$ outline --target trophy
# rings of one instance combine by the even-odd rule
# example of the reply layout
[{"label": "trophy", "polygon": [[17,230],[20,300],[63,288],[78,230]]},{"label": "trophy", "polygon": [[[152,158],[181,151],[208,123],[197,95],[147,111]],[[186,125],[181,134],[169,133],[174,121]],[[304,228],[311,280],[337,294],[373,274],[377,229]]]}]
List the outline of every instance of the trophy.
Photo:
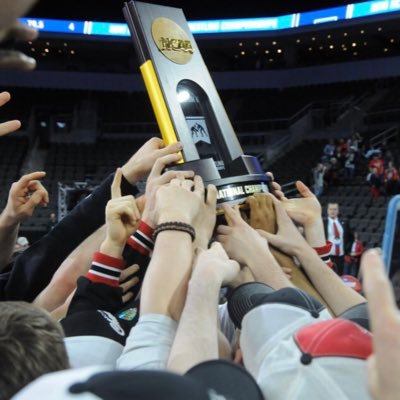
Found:
[{"label": "trophy", "polygon": [[256,157],[244,154],[209,73],[181,9],[134,1],[124,4],[123,10],[140,63],[140,69],[156,118],[163,140],[166,145],[179,141],[183,144],[182,162],[171,167],[172,169],[191,170],[202,177],[206,184],[214,184],[218,190],[217,207],[226,202],[233,204],[243,203],[247,197],[256,193],[268,192],[269,177],[265,175]]}]

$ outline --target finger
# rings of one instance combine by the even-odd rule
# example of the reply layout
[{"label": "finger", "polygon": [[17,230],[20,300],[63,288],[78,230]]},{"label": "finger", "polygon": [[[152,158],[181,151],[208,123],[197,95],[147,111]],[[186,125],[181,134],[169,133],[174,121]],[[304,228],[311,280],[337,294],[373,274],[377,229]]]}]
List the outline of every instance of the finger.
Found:
[{"label": "finger", "polygon": [[11,120],[13,121],[9,121],[2,123],[0,123],[0,136],[3,136],[7,134],[15,131],[21,128],[21,122],[18,120]]},{"label": "finger", "polygon": [[229,226],[232,226],[237,225],[244,222],[239,213],[238,209],[235,210],[233,207],[227,204],[223,204],[222,206],[224,210],[225,214],[225,218]]},{"label": "finger", "polygon": [[162,148],[161,146],[159,151],[158,149],[158,151],[161,157],[162,156],[169,154],[176,153],[180,152],[183,148],[183,147],[182,143],[178,142],[170,144],[169,145],[164,147],[164,143],[162,141]]},{"label": "finger", "polygon": [[209,184],[207,187],[207,197],[206,201],[207,205],[213,208],[216,208],[217,196],[217,189],[215,185]]},{"label": "finger", "polygon": [[260,229],[255,230],[265,239],[267,240],[267,242],[274,246],[279,248],[281,243],[277,235],[275,235]]},{"label": "finger", "polygon": [[292,269],[288,267],[282,267],[282,269],[284,272],[286,274],[291,276],[292,274]]},{"label": "finger", "polygon": [[397,315],[397,308],[392,288],[389,281],[384,272],[384,266],[380,255],[376,249],[366,251],[364,254],[361,261],[361,266],[364,279],[363,285],[368,301],[368,307],[370,311],[370,316],[372,328],[376,336],[378,328],[385,326],[388,319]]},{"label": "finger", "polygon": [[170,185],[173,186],[181,186],[182,182],[182,180],[180,179],[175,178],[171,180]]},{"label": "finger", "polygon": [[182,181],[182,187],[189,191],[191,191],[194,185],[194,184],[193,180],[190,180],[186,179]]},{"label": "finger", "polygon": [[265,174],[265,175],[270,177],[272,180],[273,182],[275,180],[274,177],[273,173],[269,171],[268,170]]},{"label": "finger", "polygon": [[7,35],[8,38],[24,42],[33,41],[37,39],[38,35],[38,31],[35,29],[24,24],[17,22],[10,29]]},{"label": "finger", "polygon": [[17,183],[17,185],[20,187],[18,188],[26,187],[29,183],[31,181],[39,180],[44,178],[46,176],[46,172],[42,171],[39,171],[31,173],[25,175],[21,177]]},{"label": "finger", "polygon": [[48,195],[46,190],[36,190],[31,196],[25,205],[22,207],[23,211],[31,215],[33,211],[37,206],[43,202],[46,195],[48,196]]},{"label": "finger", "polygon": [[143,212],[146,204],[146,200],[144,195],[142,195],[137,198],[136,199],[136,204],[138,209],[141,215]]},{"label": "finger", "polygon": [[203,180],[200,175],[195,175],[194,178],[193,182],[194,184],[194,192],[199,195],[201,199],[204,199],[205,193],[205,188]]},{"label": "finger", "polygon": [[47,205],[49,202],[49,196],[48,192],[45,188],[40,181],[31,181],[28,185],[28,189],[33,192],[36,191],[40,191],[42,194],[43,199],[42,202],[43,205]]},{"label": "finger", "polygon": [[131,276],[138,272],[140,268],[138,264],[134,264],[122,270],[119,281],[122,282],[123,282],[129,278]]},{"label": "finger", "polygon": [[9,100],[10,102],[11,97],[10,93],[6,91],[0,93],[0,107],[7,103]]},{"label": "finger", "polygon": [[173,154],[168,154],[157,159],[149,175],[149,178],[154,178],[160,176],[165,167],[168,165],[178,161],[182,158],[181,157],[178,153],[171,153]]},{"label": "finger", "polygon": [[119,285],[121,288],[124,294],[134,287],[134,286],[138,284],[139,280],[139,278],[135,276],[130,279]]},{"label": "finger", "polygon": [[274,192],[277,191],[281,191],[281,185],[278,183],[274,181],[271,184],[272,189],[273,187]]},{"label": "finger", "polygon": [[301,196],[306,198],[309,197],[315,197],[315,196],[309,188],[301,181],[297,181],[296,183],[296,187],[297,189],[301,195]]},{"label": "finger", "polygon": [[217,233],[223,235],[227,235],[231,234],[233,230],[234,229],[229,226],[225,225],[219,225],[217,228]]},{"label": "finger", "polygon": [[272,198],[276,215],[277,219],[278,227],[279,225],[279,223],[284,221],[286,220],[290,220],[290,218],[287,213],[284,207],[281,202],[271,195],[268,195]]},{"label": "finger", "polygon": [[115,173],[113,181],[111,187],[111,198],[113,199],[118,198],[122,196],[121,190],[122,172],[120,168],[118,168]]},{"label": "finger", "polygon": [[127,303],[128,302],[133,298],[133,293],[131,292],[129,292],[125,294],[122,297],[122,299],[123,303]]},{"label": "finger", "polygon": [[253,196],[249,196],[248,198],[247,196],[246,202],[249,206],[251,211],[256,209],[258,204],[257,199]]}]

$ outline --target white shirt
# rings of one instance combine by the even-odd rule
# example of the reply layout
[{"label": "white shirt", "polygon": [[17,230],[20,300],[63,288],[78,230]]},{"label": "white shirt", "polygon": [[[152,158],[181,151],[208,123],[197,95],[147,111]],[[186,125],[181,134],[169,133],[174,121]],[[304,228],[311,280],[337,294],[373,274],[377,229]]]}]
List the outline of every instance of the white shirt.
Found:
[{"label": "white shirt", "polygon": [[[328,218],[328,239],[333,245],[330,252],[330,255],[335,256],[336,254],[336,247],[339,246],[339,255],[342,256],[344,255],[344,246],[343,233],[344,231],[342,226],[338,219],[333,219],[329,217]],[[339,239],[335,238],[333,224],[335,222],[339,232]]]}]

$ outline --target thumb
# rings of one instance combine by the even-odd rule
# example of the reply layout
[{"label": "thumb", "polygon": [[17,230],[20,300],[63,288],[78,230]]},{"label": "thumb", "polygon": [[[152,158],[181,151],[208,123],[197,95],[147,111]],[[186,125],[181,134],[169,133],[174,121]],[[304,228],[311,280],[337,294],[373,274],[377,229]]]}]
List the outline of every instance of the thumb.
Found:
[{"label": "thumb", "polygon": [[260,235],[261,236],[268,241],[268,243],[274,246],[275,247],[279,247],[281,243],[281,240],[279,236],[265,231],[260,229],[257,229],[257,231]]},{"label": "thumb", "polygon": [[301,195],[301,196],[306,198],[309,197],[314,197],[314,195],[310,189],[301,181],[297,181],[296,183],[296,187],[299,192]]}]

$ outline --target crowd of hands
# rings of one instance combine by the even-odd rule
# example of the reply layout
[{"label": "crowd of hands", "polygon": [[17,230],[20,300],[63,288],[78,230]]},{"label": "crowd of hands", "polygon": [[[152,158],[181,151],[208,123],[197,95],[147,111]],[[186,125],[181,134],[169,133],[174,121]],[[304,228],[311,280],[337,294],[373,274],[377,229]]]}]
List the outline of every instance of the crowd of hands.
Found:
[{"label": "crowd of hands", "polygon": [[[221,335],[218,330],[216,313],[220,287],[228,285],[234,287],[249,281],[263,282],[276,289],[293,285],[292,280],[293,268],[281,268],[280,261],[286,257],[294,257],[302,267],[332,313],[338,315],[352,306],[367,300],[344,284],[337,275],[320,260],[313,248],[325,244],[320,204],[310,190],[301,182],[296,182],[300,196],[291,200],[285,197],[278,183],[273,181],[270,194],[259,194],[248,197],[244,206],[249,210],[244,214],[238,205],[222,205],[225,222],[216,226],[217,189],[212,185],[205,187],[202,178],[191,171],[165,171],[165,167],[179,161],[181,147],[178,142],[165,147],[160,139],[153,138],[142,146],[123,167],[117,170],[111,189],[111,198],[105,210],[105,226],[82,243],[60,267],[48,286],[33,303],[50,312],[58,319],[65,315],[76,285],[77,278],[89,269],[91,256],[95,250],[120,259],[128,237],[137,229],[140,218],[153,228],[164,222],[182,222],[194,227],[196,235],[194,242],[188,233],[177,231],[163,231],[158,235],[150,262],[141,289],[141,314],[154,313],[167,315],[180,322],[168,364],[170,370],[182,373],[200,362],[217,358],[221,350]],[[397,399],[400,392],[400,317],[389,281],[385,275],[381,255],[377,248],[364,253],[361,264],[364,291],[368,302],[375,351],[369,360],[369,387],[374,399]],[[49,196],[41,181],[46,174],[40,171],[25,175],[11,186],[6,207],[0,215],[0,271],[10,260],[20,223],[32,215],[36,207],[49,205]],[[0,41],[12,37],[23,40],[34,40],[37,32],[14,22],[34,1],[3,0],[0,21]],[[34,60],[20,54],[1,50],[1,67],[27,69],[35,68]],[[139,281],[135,274],[140,268],[139,264],[126,267],[121,276],[121,294],[125,303],[133,296],[130,291]],[[137,198],[121,195],[121,183],[122,175],[132,184],[147,177],[145,194]],[[0,137],[21,128],[19,120],[0,123]],[[224,353],[236,361],[240,360],[240,349],[229,349]],[[1,92],[0,107],[10,100],[9,92]],[[303,226],[304,234],[300,233],[299,226]]]},{"label": "crowd of hands", "polygon": [[[121,258],[128,238],[133,234],[141,219],[153,228],[164,222],[179,222],[191,225],[195,231],[195,241],[186,232],[170,230],[163,231],[158,234],[153,253],[142,284],[140,298],[140,314],[164,314],[180,322],[167,367],[173,371],[183,373],[200,362],[220,357],[221,340],[217,320],[217,307],[220,288],[224,286],[235,287],[245,282],[258,281],[277,289],[293,285],[292,276],[295,268],[281,267],[280,262],[282,256],[296,259],[334,316],[353,306],[367,300],[347,286],[319,257],[313,249],[325,243],[321,206],[314,194],[301,182],[297,182],[298,198],[286,199],[279,184],[272,179],[271,193],[251,195],[242,206],[223,204],[224,223],[217,225],[217,188],[212,185],[205,186],[202,178],[191,171],[166,170],[167,166],[179,162],[181,146],[178,142],[165,147],[161,139],[153,138],[144,144],[129,161],[116,171],[111,188],[111,197],[105,211],[105,225],[91,245],[83,243],[81,250],[86,253],[96,249],[112,257]],[[392,288],[385,274],[379,249],[366,251],[362,259],[363,289],[369,304],[370,322],[374,338],[374,354],[369,360],[369,383],[371,392],[376,399],[395,399],[400,391],[400,383],[397,376],[400,369],[400,316],[394,300]],[[2,244],[1,258],[3,267],[10,256],[10,237],[15,239],[20,223],[31,216],[37,206],[48,206],[49,196],[41,182],[46,172],[34,172],[24,176],[11,187],[7,204],[0,217],[0,237]],[[88,260],[76,269],[67,262],[62,264],[49,286],[35,301],[37,305],[51,312],[58,319],[65,315],[78,277],[90,268]],[[132,298],[130,290],[139,281],[135,274],[141,266],[133,265],[125,269],[121,277],[121,294],[125,302]],[[122,177],[132,184],[147,177],[145,194],[138,197],[120,195]],[[240,360],[240,349],[226,351],[234,360]]]}]

